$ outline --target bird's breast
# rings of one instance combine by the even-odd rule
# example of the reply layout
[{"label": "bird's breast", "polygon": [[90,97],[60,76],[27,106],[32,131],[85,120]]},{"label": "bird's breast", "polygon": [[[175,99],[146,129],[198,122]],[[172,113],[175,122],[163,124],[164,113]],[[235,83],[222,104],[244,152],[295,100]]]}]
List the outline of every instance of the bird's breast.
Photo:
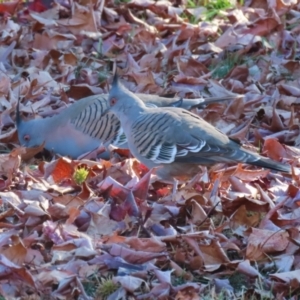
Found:
[{"label": "bird's breast", "polygon": [[52,132],[49,138],[46,140],[45,147],[48,150],[64,156],[71,156],[72,158],[76,158],[81,155],[85,153],[93,150],[100,146],[101,142],[97,139],[95,139],[83,133],[75,128],[73,124],[67,122],[67,124]]}]

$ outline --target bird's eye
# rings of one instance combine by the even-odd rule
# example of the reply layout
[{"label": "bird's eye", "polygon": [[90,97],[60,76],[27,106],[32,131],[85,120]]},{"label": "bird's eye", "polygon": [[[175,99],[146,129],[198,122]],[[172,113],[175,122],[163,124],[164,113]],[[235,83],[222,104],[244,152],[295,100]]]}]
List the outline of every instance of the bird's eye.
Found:
[{"label": "bird's eye", "polygon": [[117,103],[117,99],[113,97],[113,98],[110,99],[110,106],[113,106]]},{"label": "bird's eye", "polygon": [[30,137],[27,133],[26,135],[23,136],[25,137],[23,137],[26,142],[30,141]]}]

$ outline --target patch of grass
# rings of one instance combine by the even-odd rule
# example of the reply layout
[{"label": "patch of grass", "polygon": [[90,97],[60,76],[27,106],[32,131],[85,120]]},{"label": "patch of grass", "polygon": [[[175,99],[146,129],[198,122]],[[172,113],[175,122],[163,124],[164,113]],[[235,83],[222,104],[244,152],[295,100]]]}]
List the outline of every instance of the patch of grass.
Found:
[{"label": "patch of grass", "polygon": [[80,75],[81,70],[85,67],[85,63],[84,65],[80,60],[79,62],[75,69],[74,70],[75,79],[78,80],[78,79]]},{"label": "patch of grass", "polygon": [[87,295],[90,296],[95,296],[97,289],[98,285],[98,281],[99,282],[97,277],[94,273],[94,275],[92,275],[82,282],[82,284]]},{"label": "patch of grass", "polygon": [[[82,56],[81,53],[75,53],[77,60],[77,64],[75,68],[74,69],[75,80],[77,81],[79,78],[81,74],[82,69],[86,69],[84,68],[90,69],[94,72],[98,72],[99,76],[99,83],[101,83],[106,80],[107,80],[109,72],[110,64],[111,61],[113,61],[111,58],[103,54],[103,42],[102,38],[99,38],[98,43],[95,50],[91,52],[90,52],[89,56]],[[107,63],[103,66],[103,61]]]},{"label": "patch of grass", "polygon": [[262,279],[259,276],[255,281],[255,291],[259,291],[259,296],[260,294],[261,299],[274,299],[273,289],[272,285],[271,287],[267,287],[264,283]]},{"label": "patch of grass", "polygon": [[99,71],[98,74],[98,78],[100,83],[104,82],[105,81],[109,78],[109,74],[108,71]]},{"label": "patch of grass", "polygon": [[[97,65],[98,63],[95,58],[91,57],[89,59],[85,61],[83,60],[79,60],[77,65],[74,69],[74,71],[75,79],[78,80],[80,76],[81,70],[85,68],[89,68],[93,71],[99,72],[98,73],[99,83],[101,83],[106,80],[109,76],[109,72],[107,69],[107,64],[106,66],[101,68],[101,70]],[[101,55],[101,54],[95,52],[91,53],[96,55],[97,57]]]},{"label": "patch of grass", "polygon": [[[220,11],[228,9],[233,7],[232,1],[228,0],[188,0],[186,8],[190,8],[194,9],[201,6],[206,8],[207,10],[204,14],[205,20],[208,21],[212,20],[215,16],[219,15]],[[194,16],[190,16],[185,13],[184,12],[181,16],[181,17],[189,20],[191,24],[196,24],[198,19]]]},{"label": "patch of grass", "polygon": [[187,3],[187,8],[195,8],[199,5],[198,1],[192,0],[188,0]]},{"label": "patch of grass", "polygon": [[213,70],[212,77],[218,79],[224,78],[231,70],[234,67],[238,65],[240,65],[244,63],[244,61],[243,57],[238,55],[234,52],[228,52],[230,53],[226,53],[224,59],[218,61],[217,64],[213,65],[210,66],[210,70]]},{"label": "patch of grass", "polygon": [[186,277],[186,273],[185,271],[179,276],[172,276],[172,284],[175,286],[181,285],[187,283]]},{"label": "patch of grass", "polygon": [[235,272],[228,278],[230,283],[236,292],[240,291],[244,291],[248,289],[249,287],[249,281],[247,277],[243,274],[239,272]]},{"label": "patch of grass", "polygon": [[114,3],[115,5],[126,4],[130,2],[132,0],[115,0]]},{"label": "patch of grass", "polygon": [[205,1],[208,3],[204,6],[208,9],[214,10],[220,10],[229,8],[233,7],[232,2],[229,0],[213,0],[211,1]]},{"label": "patch of grass", "polygon": [[[136,26],[133,24],[132,23],[130,31],[128,31],[125,37],[126,44],[127,43],[134,43],[135,38],[137,31],[137,26]],[[146,22],[146,14],[143,12],[142,11],[139,15],[140,20],[143,20],[141,21]],[[120,50],[121,52],[123,51],[121,50]]]},{"label": "patch of grass", "polygon": [[196,274],[192,274],[194,275],[194,278],[193,282],[195,282],[200,283],[204,285],[208,285],[210,281],[208,278],[202,275]]},{"label": "patch of grass", "polygon": [[185,12],[181,14],[180,17],[184,19],[187,19],[188,20],[190,24],[197,24],[199,22],[195,16],[193,15],[188,14]]},{"label": "patch of grass", "polygon": [[208,292],[203,295],[202,293],[201,295],[201,299],[204,300],[220,300],[237,299],[231,297],[232,295],[229,296],[227,291],[223,290],[222,291],[218,293],[215,291],[215,287],[212,287]]},{"label": "patch of grass", "polygon": [[97,58],[102,58],[103,56],[103,42],[102,38],[99,38],[99,39],[96,51],[97,51]]},{"label": "patch of grass", "polygon": [[286,29],[286,30],[290,30],[288,31],[292,30],[300,25],[300,20],[298,21],[297,19],[297,21],[291,24],[287,24]]},{"label": "patch of grass", "polygon": [[233,6],[230,0],[214,0],[212,1],[205,1],[207,2],[206,5],[204,5],[207,9],[206,18],[207,22],[209,20],[212,20],[215,16],[219,15],[220,11],[234,7]]}]

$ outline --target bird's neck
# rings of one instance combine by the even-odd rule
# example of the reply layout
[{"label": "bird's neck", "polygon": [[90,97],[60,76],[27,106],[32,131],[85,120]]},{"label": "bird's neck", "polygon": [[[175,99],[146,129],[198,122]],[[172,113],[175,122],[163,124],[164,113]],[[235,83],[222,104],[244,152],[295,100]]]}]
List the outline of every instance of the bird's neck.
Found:
[{"label": "bird's neck", "polygon": [[116,114],[117,118],[119,119],[124,130],[127,128],[131,127],[131,126],[135,121],[138,118],[147,110],[147,107],[144,106],[139,104],[135,104],[133,105],[124,107],[122,112]]},{"label": "bird's neck", "polygon": [[58,126],[59,128],[60,117],[59,119],[58,115],[54,115],[54,116],[41,119],[36,119],[34,123],[35,129],[36,130],[41,134],[48,136],[49,133],[50,135],[55,131]]}]

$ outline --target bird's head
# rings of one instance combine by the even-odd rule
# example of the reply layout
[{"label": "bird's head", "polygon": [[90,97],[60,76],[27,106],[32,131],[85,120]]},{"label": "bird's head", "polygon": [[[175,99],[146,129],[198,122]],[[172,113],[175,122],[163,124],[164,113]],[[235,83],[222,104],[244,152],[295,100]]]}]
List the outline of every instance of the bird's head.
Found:
[{"label": "bird's head", "polygon": [[34,120],[26,121],[22,120],[19,109],[19,101],[18,101],[16,109],[16,122],[18,134],[18,138],[21,146],[30,147],[38,146],[42,144],[44,142],[44,138],[42,134],[42,128],[40,128],[39,121],[41,120]]},{"label": "bird's head", "polygon": [[113,80],[111,88],[109,93],[108,100],[108,107],[106,112],[110,111],[116,115],[118,117],[128,113],[130,111],[135,109],[137,110],[141,107],[145,106],[144,102],[140,99],[133,93],[126,88],[119,80],[117,74],[115,74]]}]

